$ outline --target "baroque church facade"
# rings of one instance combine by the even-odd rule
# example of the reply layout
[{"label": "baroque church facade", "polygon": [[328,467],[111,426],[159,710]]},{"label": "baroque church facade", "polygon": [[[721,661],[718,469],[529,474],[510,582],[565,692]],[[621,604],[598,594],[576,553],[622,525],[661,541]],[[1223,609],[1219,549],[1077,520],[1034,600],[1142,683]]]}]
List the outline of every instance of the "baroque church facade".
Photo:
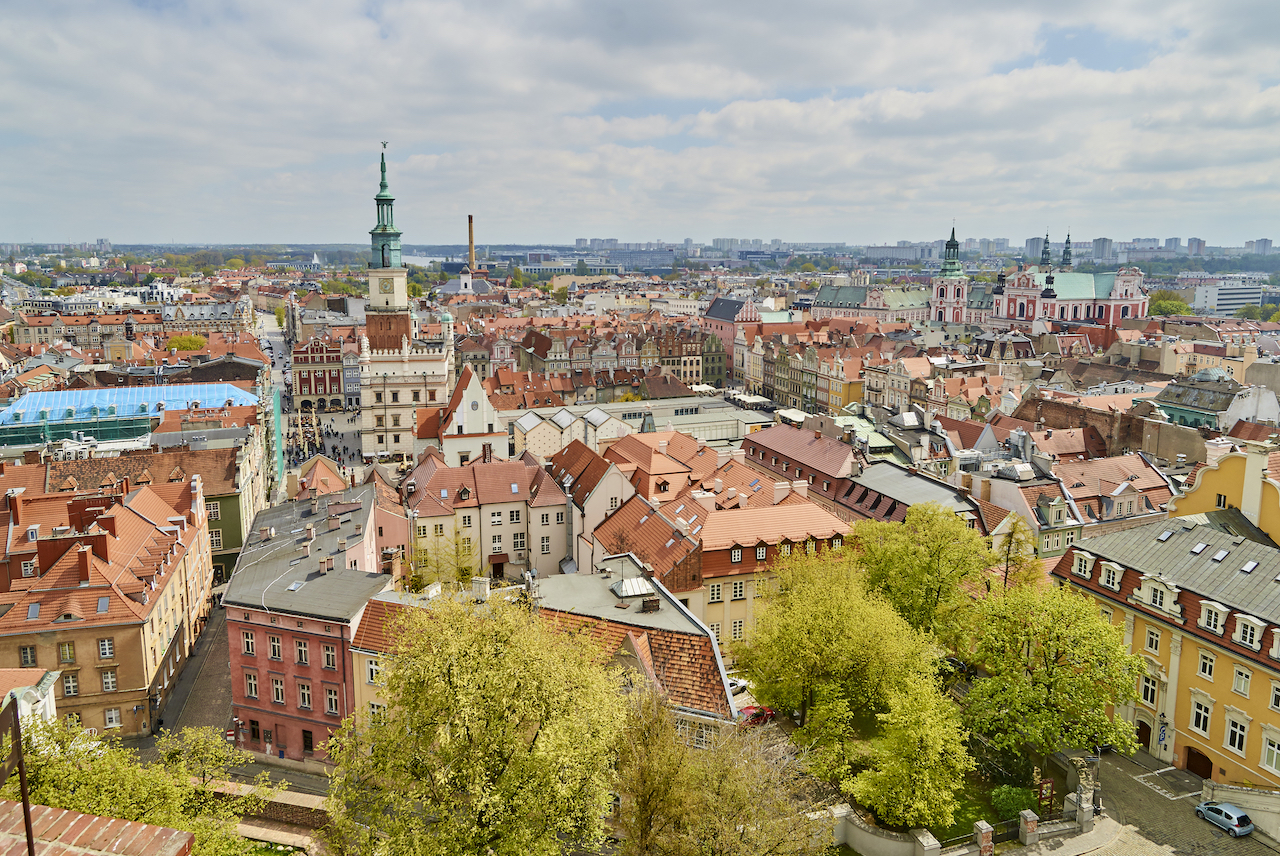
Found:
[{"label": "baroque church facade", "polygon": [[415,316],[408,295],[408,272],[402,261],[401,234],[394,224],[393,209],[394,197],[389,193],[384,152],[381,160],[381,187],[375,198],[378,222],[370,232],[369,300],[366,310],[366,327],[360,343],[361,444],[364,457],[387,461],[413,460],[415,437],[420,409],[425,416],[434,408],[444,408],[454,385],[454,350],[453,317],[446,311],[440,314],[438,322],[423,323]]}]

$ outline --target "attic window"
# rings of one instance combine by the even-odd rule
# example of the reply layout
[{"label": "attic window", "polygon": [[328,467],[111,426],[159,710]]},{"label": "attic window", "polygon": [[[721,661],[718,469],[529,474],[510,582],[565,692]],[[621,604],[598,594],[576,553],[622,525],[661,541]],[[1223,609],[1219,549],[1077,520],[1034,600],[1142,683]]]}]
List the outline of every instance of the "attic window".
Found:
[{"label": "attic window", "polygon": [[1206,549],[1208,545],[1204,542],[1200,542],[1191,549],[1191,553],[1197,555],[1201,553]]},{"label": "attic window", "polygon": [[670,547],[675,543],[675,539],[671,538],[666,543],[665,547],[669,548]]},{"label": "attic window", "polygon": [[96,612],[99,614],[107,613],[109,609],[109,604],[110,600],[109,596],[102,596],[97,599],[97,607]]},{"label": "attic window", "polygon": [[511,483],[511,494],[518,494],[519,492],[518,483]]},{"label": "attic window", "polygon": [[32,620],[39,617],[40,607],[40,603],[35,603],[28,606],[27,616],[27,620]]},{"label": "attic window", "polygon": [[1255,561],[1248,561],[1245,565],[1241,567],[1240,571],[1244,573],[1250,573],[1257,568],[1259,563]]},{"label": "attic window", "polygon": [[1223,549],[1225,550],[1220,550],[1214,554],[1211,560],[1215,562],[1221,562],[1228,556],[1230,551]]},{"label": "attic window", "polygon": [[1164,542],[1168,540],[1173,534],[1173,530],[1165,530],[1158,536],[1157,540],[1160,542]]},{"label": "attic window", "polygon": [[305,585],[305,581],[296,581],[287,586],[287,591],[291,592],[295,592]]},{"label": "attic window", "polygon": [[440,493],[441,499],[447,499],[447,489],[441,488]]}]

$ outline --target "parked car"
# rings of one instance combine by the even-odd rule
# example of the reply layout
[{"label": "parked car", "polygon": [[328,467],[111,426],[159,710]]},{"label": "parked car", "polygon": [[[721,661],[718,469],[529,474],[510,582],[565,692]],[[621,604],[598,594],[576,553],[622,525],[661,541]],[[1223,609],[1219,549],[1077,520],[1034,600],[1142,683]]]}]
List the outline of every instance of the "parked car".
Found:
[{"label": "parked car", "polygon": [[775,713],[772,709],[765,706],[750,705],[743,707],[740,711],[740,717],[739,724],[743,726],[750,727],[758,726],[767,724],[775,719]]},{"label": "parked car", "polygon": [[1254,826],[1249,817],[1243,810],[1229,803],[1213,801],[1205,801],[1196,806],[1195,813],[1198,818],[1206,819],[1223,829],[1232,837],[1237,837],[1250,834],[1254,831]]},{"label": "parked car", "polygon": [[743,679],[734,677],[730,677],[728,680],[728,685],[732,695],[736,695],[740,694],[746,690],[749,686],[747,681]]}]

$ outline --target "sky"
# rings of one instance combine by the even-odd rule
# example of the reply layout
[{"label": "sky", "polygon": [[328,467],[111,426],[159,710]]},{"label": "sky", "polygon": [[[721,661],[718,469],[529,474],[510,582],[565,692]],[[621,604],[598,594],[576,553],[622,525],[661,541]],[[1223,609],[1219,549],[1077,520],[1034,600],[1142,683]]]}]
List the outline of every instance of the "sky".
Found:
[{"label": "sky", "polygon": [[878,243],[945,238],[954,222],[961,237],[1054,238],[1201,237],[1211,245],[1238,246],[1258,236],[1280,239],[1280,4],[1274,0],[893,0],[644,0],[95,0],[6,0],[0,14],[0,242],[111,240],[116,243],[365,243],[373,221],[381,140],[405,244],[463,243],[473,213],[478,243],[566,243],[580,237],[708,242],[717,237]]}]

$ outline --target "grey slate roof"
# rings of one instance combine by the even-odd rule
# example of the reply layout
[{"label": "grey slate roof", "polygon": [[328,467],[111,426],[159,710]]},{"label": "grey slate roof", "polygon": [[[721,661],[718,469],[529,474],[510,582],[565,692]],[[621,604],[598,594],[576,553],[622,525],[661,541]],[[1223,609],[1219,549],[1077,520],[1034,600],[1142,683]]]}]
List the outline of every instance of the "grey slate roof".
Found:
[{"label": "grey slate roof", "polygon": [[744,305],[744,301],[721,297],[717,297],[705,311],[704,316],[730,322],[734,320]]},{"label": "grey slate roof", "polygon": [[956,488],[919,473],[911,473],[909,469],[887,461],[882,461],[869,464],[861,474],[852,477],[853,487],[847,494],[848,499],[861,494],[863,487],[909,506],[929,502],[935,502],[958,513],[973,513],[973,507],[963,499]]},{"label": "grey slate roof", "polygon": [[[222,601],[228,607],[240,606],[348,623],[359,614],[371,596],[392,587],[392,575],[344,566],[344,555],[338,551],[338,540],[343,537],[351,549],[363,538],[371,538],[376,487],[370,484],[318,496],[319,510],[312,516],[309,500],[293,501],[262,510],[255,518]],[[340,514],[340,525],[331,531],[328,527],[329,506],[359,501],[360,508]],[[309,555],[304,555],[305,527],[313,523],[316,528]],[[320,574],[317,561],[322,557],[334,557],[334,570]],[[263,541],[260,529],[275,526],[276,536]],[[362,535],[355,534],[356,524],[362,525]],[[295,591],[289,591],[291,584],[302,583]]]},{"label": "grey slate roof", "polygon": [[[1272,623],[1280,622],[1280,551],[1209,525],[1190,525],[1180,517],[1165,520],[1077,542],[1077,549],[1143,573],[1155,575],[1202,598],[1214,601]],[[1221,549],[1229,552],[1219,562],[1213,559]],[[1241,571],[1250,561],[1259,563],[1249,572]],[[1191,550],[1201,543],[1208,545],[1197,554]],[[1173,533],[1164,541],[1158,540],[1165,531]]]},{"label": "grey slate roof", "polygon": [[1155,398],[1156,403],[1171,405],[1205,411],[1220,412],[1228,409],[1240,391],[1244,389],[1243,385],[1227,377],[1219,378],[1211,375],[1205,370],[1190,378],[1171,383],[1158,393]]},{"label": "grey slate roof", "polygon": [[864,286],[846,286],[824,285],[819,288],[813,299],[813,306],[829,308],[860,308],[865,302],[868,289]]}]

